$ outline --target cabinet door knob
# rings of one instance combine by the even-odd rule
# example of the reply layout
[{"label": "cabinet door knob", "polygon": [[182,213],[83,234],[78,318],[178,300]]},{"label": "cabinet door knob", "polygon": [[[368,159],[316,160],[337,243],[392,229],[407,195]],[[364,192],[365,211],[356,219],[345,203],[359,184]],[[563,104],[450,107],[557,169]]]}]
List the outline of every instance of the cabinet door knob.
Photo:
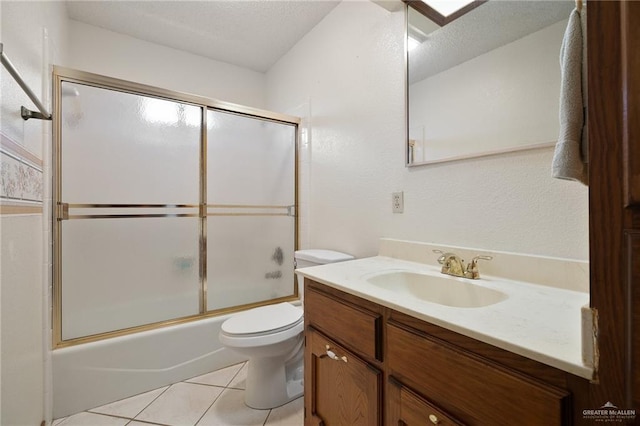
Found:
[{"label": "cabinet door knob", "polygon": [[325,346],[326,350],[326,356],[333,360],[340,361],[348,362],[346,355],[341,357],[331,350],[329,345],[327,345]]},{"label": "cabinet door knob", "polygon": [[432,414],[429,415],[429,419],[433,424],[437,424],[436,425],[440,423],[440,421],[436,415]]}]

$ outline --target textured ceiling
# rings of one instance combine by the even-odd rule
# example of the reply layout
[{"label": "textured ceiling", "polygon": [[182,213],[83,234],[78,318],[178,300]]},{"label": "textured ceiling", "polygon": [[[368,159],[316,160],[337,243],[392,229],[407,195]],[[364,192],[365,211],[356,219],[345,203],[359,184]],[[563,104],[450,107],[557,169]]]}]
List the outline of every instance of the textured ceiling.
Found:
[{"label": "textured ceiling", "polygon": [[[410,68],[409,77],[410,84],[417,82],[485,53],[567,18],[575,6],[574,0],[533,1],[529,0],[490,0],[469,13],[430,33],[422,44],[411,51],[409,57]],[[425,16],[415,13],[410,16],[410,21],[417,18],[428,20]],[[418,27],[427,28],[436,24],[418,23]]]},{"label": "textured ceiling", "polygon": [[327,15],[340,2],[324,0],[303,0],[287,1],[265,0],[189,1],[104,1],[66,1],[68,15],[72,19],[130,36],[254,70],[260,72],[265,72],[299,40]]}]

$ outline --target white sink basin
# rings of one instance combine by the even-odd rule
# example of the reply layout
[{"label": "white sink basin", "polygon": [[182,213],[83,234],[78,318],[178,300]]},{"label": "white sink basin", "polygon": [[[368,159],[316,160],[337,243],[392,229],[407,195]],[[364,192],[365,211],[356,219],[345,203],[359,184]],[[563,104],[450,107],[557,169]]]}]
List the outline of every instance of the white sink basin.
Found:
[{"label": "white sink basin", "polygon": [[420,300],[452,307],[463,308],[477,308],[492,305],[504,300],[508,297],[505,293],[484,287],[480,283],[476,285],[448,276],[437,276],[405,271],[390,271],[381,273],[366,279],[367,282],[375,286],[402,294]]}]

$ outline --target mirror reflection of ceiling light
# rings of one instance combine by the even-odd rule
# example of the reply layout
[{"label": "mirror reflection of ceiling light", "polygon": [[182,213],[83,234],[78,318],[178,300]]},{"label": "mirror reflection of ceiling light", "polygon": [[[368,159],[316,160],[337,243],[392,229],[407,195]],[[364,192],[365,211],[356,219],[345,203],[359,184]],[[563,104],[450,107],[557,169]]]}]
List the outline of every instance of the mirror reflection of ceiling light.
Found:
[{"label": "mirror reflection of ceiling light", "polygon": [[408,46],[407,44],[408,51],[412,51],[415,48],[421,44],[418,40],[410,36],[408,36]]},{"label": "mirror reflection of ceiling light", "polygon": [[421,0],[425,3],[432,8],[445,17],[447,17],[468,5],[472,3],[475,0]]},{"label": "mirror reflection of ceiling light", "polygon": [[409,24],[407,30],[407,43],[408,41],[407,48],[409,52],[414,49],[423,43],[428,39],[428,36],[422,29],[415,25]]}]

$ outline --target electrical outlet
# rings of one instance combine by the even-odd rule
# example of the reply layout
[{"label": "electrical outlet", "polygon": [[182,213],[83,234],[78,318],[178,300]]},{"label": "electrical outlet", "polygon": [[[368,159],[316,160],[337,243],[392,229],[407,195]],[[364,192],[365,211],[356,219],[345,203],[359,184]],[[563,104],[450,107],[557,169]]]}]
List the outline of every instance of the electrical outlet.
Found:
[{"label": "electrical outlet", "polygon": [[396,192],[392,193],[392,212],[395,213],[403,213],[404,205],[403,196],[403,192]]}]

